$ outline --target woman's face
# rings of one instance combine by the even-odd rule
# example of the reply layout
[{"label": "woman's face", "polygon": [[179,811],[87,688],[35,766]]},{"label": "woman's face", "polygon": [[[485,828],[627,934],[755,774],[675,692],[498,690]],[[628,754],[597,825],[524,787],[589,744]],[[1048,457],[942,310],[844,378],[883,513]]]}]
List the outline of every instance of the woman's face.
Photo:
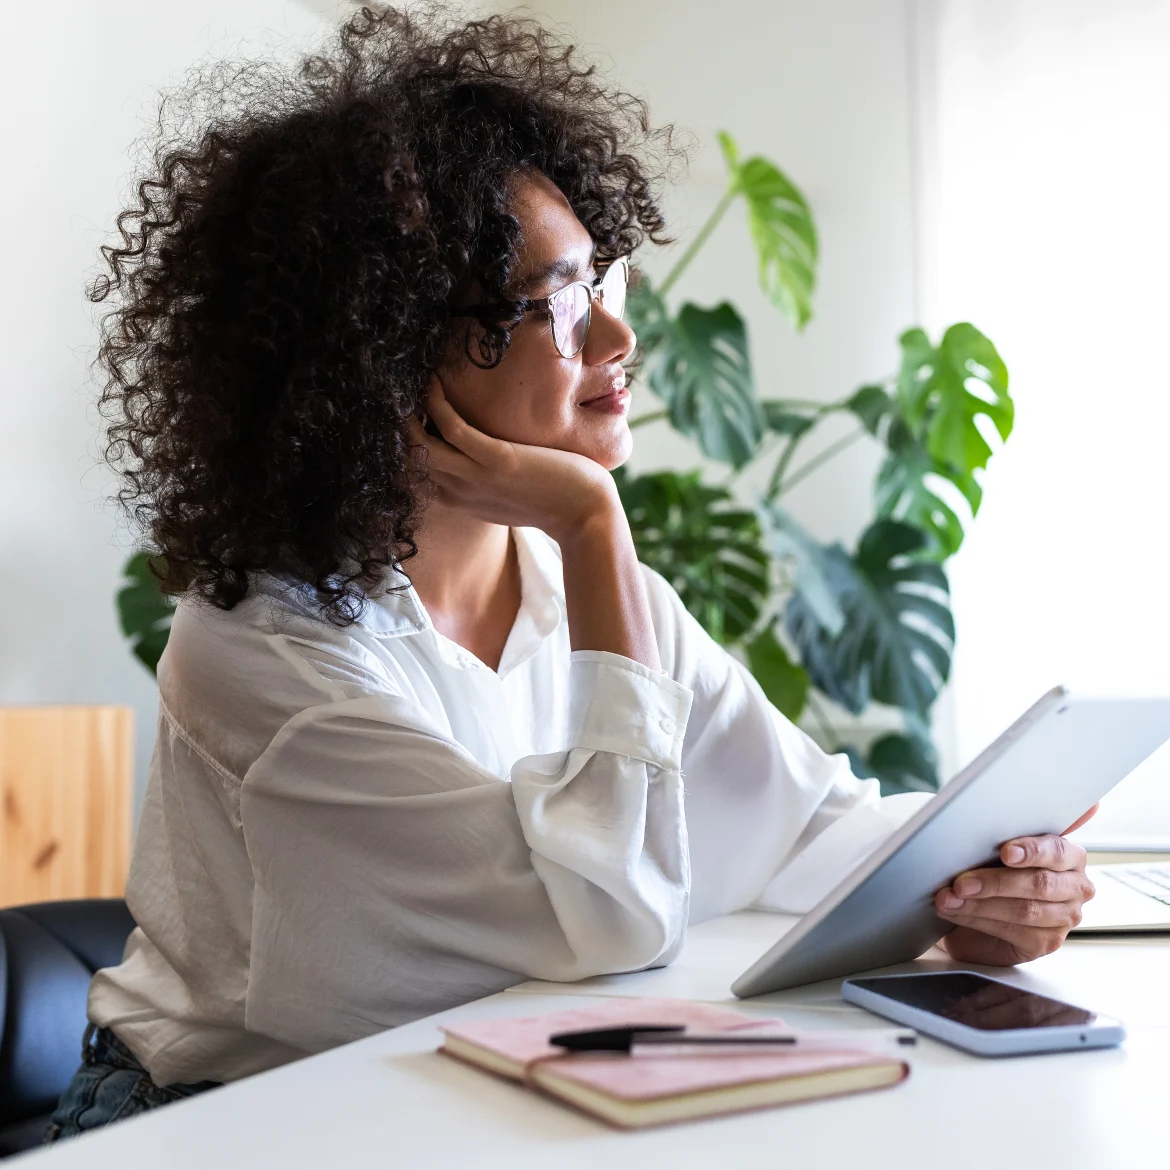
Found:
[{"label": "woman's face", "polygon": [[[460,338],[457,361],[439,371],[445,395],[457,412],[475,427],[498,439],[580,453],[612,471],[628,458],[633,443],[627,421],[630,397],[622,364],[634,350],[635,337],[630,328],[593,301],[590,330],[581,353],[564,359],[555,347],[548,315],[532,312],[513,330],[511,343],[498,367],[484,370],[467,360]],[[520,294],[533,298],[546,297],[574,280],[594,281],[593,241],[558,188],[542,174],[530,172],[516,178],[509,206],[522,225],[522,241],[517,279]]]}]

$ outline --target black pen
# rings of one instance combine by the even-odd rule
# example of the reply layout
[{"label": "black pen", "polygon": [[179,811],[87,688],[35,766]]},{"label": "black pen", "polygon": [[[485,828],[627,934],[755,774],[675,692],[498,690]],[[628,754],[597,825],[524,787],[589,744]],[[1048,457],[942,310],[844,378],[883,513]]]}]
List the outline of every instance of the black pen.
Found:
[{"label": "black pen", "polygon": [[549,1037],[549,1043],[570,1052],[620,1052],[631,1054],[638,1050],[660,1050],[668,1048],[699,1047],[710,1049],[741,1050],[745,1048],[774,1048],[786,1051],[796,1049],[866,1049],[891,1046],[914,1046],[917,1042],[917,1033],[907,1029],[818,1029],[764,1033],[756,1031],[740,1035],[733,1031],[708,1033],[687,1032],[685,1026],[661,1025],[630,1025],[624,1027],[595,1029],[555,1034]]}]

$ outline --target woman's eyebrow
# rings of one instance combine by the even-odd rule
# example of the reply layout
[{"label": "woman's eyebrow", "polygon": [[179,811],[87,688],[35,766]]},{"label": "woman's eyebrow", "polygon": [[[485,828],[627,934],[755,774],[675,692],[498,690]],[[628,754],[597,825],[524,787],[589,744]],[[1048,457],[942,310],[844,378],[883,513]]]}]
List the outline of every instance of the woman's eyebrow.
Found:
[{"label": "woman's eyebrow", "polygon": [[[584,274],[581,268],[579,259],[562,256],[546,264],[540,266],[522,280],[521,289],[527,293],[555,280],[563,284],[582,279]],[[597,252],[596,243],[591,250],[588,268],[594,268]]]}]

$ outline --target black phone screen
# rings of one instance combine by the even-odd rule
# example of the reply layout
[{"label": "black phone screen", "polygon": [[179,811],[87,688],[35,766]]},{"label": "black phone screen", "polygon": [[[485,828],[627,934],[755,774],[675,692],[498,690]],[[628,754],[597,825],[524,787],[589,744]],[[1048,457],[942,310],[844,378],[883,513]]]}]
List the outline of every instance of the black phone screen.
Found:
[{"label": "black phone screen", "polygon": [[852,984],[895,1001],[978,1030],[990,1031],[1090,1024],[1097,1018],[1095,1014],[1059,1001],[968,972],[945,972],[934,974],[882,977],[849,980]]}]

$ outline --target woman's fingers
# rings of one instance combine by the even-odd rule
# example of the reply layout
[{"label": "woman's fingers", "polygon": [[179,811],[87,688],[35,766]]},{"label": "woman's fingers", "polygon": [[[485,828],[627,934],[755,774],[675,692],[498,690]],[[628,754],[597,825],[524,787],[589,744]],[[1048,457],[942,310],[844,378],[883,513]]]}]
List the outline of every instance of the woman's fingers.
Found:
[{"label": "woman's fingers", "polygon": [[1096,893],[1084,870],[1087,855],[1082,847],[1055,834],[1019,838],[1008,842],[999,850],[1003,868],[983,868],[962,873],[934,896],[937,915],[959,927],[947,936],[946,949],[957,958],[993,963],[1026,961],[1052,952],[1060,946],[1069,930],[1080,923],[1083,903]]},{"label": "woman's fingers", "polygon": [[607,520],[621,511],[613,479],[599,462],[577,452],[497,438],[482,431],[467,421],[447,398],[439,377],[432,375],[424,407],[434,425],[424,439],[412,421],[408,434],[426,452],[424,473],[445,489],[444,501],[495,524],[540,527],[556,540],[577,534],[583,523],[599,515]]},{"label": "woman's fingers", "polygon": [[1059,928],[1067,930],[1079,924],[1081,917],[1081,901],[1050,901],[1038,899],[993,898],[964,901],[959,907],[939,909],[940,915],[955,923],[970,924],[976,920],[988,919],[1003,923],[1010,923],[1039,928]]},{"label": "woman's fingers", "polygon": [[1091,883],[1082,870],[1061,871],[1049,869],[1003,869],[975,869],[958,875],[939,895],[950,900],[941,904],[944,909],[957,909],[956,901],[1002,898],[1056,902],[1087,900],[1095,892]]},{"label": "woman's fingers", "polygon": [[419,418],[415,415],[410,415],[405,424],[405,434],[408,442],[411,446],[429,449],[431,437],[426,432]]},{"label": "woman's fingers", "polygon": [[1099,808],[1099,804],[1095,804],[1085,813],[1070,826],[1064,830],[1064,834],[1069,834],[1082,826],[1096,814]]},{"label": "woman's fingers", "polygon": [[421,448],[425,451],[425,469],[429,475],[457,476],[468,471],[472,462],[468,456],[442,439],[429,435],[418,418],[412,415],[405,424],[408,441],[414,446]]},{"label": "woman's fingers", "polygon": [[441,381],[437,374],[431,374],[427,402],[427,411],[446,443],[478,462],[485,462],[499,445],[499,441],[476,429],[458,414],[445,397]]},{"label": "woman's fingers", "polygon": [[1000,850],[1000,857],[1005,865],[1017,867],[1036,867],[1054,870],[1068,870],[1083,869],[1088,855],[1083,847],[1058,834],[1048,834],[1040,836],[1018,838],[1004,844]]}]

